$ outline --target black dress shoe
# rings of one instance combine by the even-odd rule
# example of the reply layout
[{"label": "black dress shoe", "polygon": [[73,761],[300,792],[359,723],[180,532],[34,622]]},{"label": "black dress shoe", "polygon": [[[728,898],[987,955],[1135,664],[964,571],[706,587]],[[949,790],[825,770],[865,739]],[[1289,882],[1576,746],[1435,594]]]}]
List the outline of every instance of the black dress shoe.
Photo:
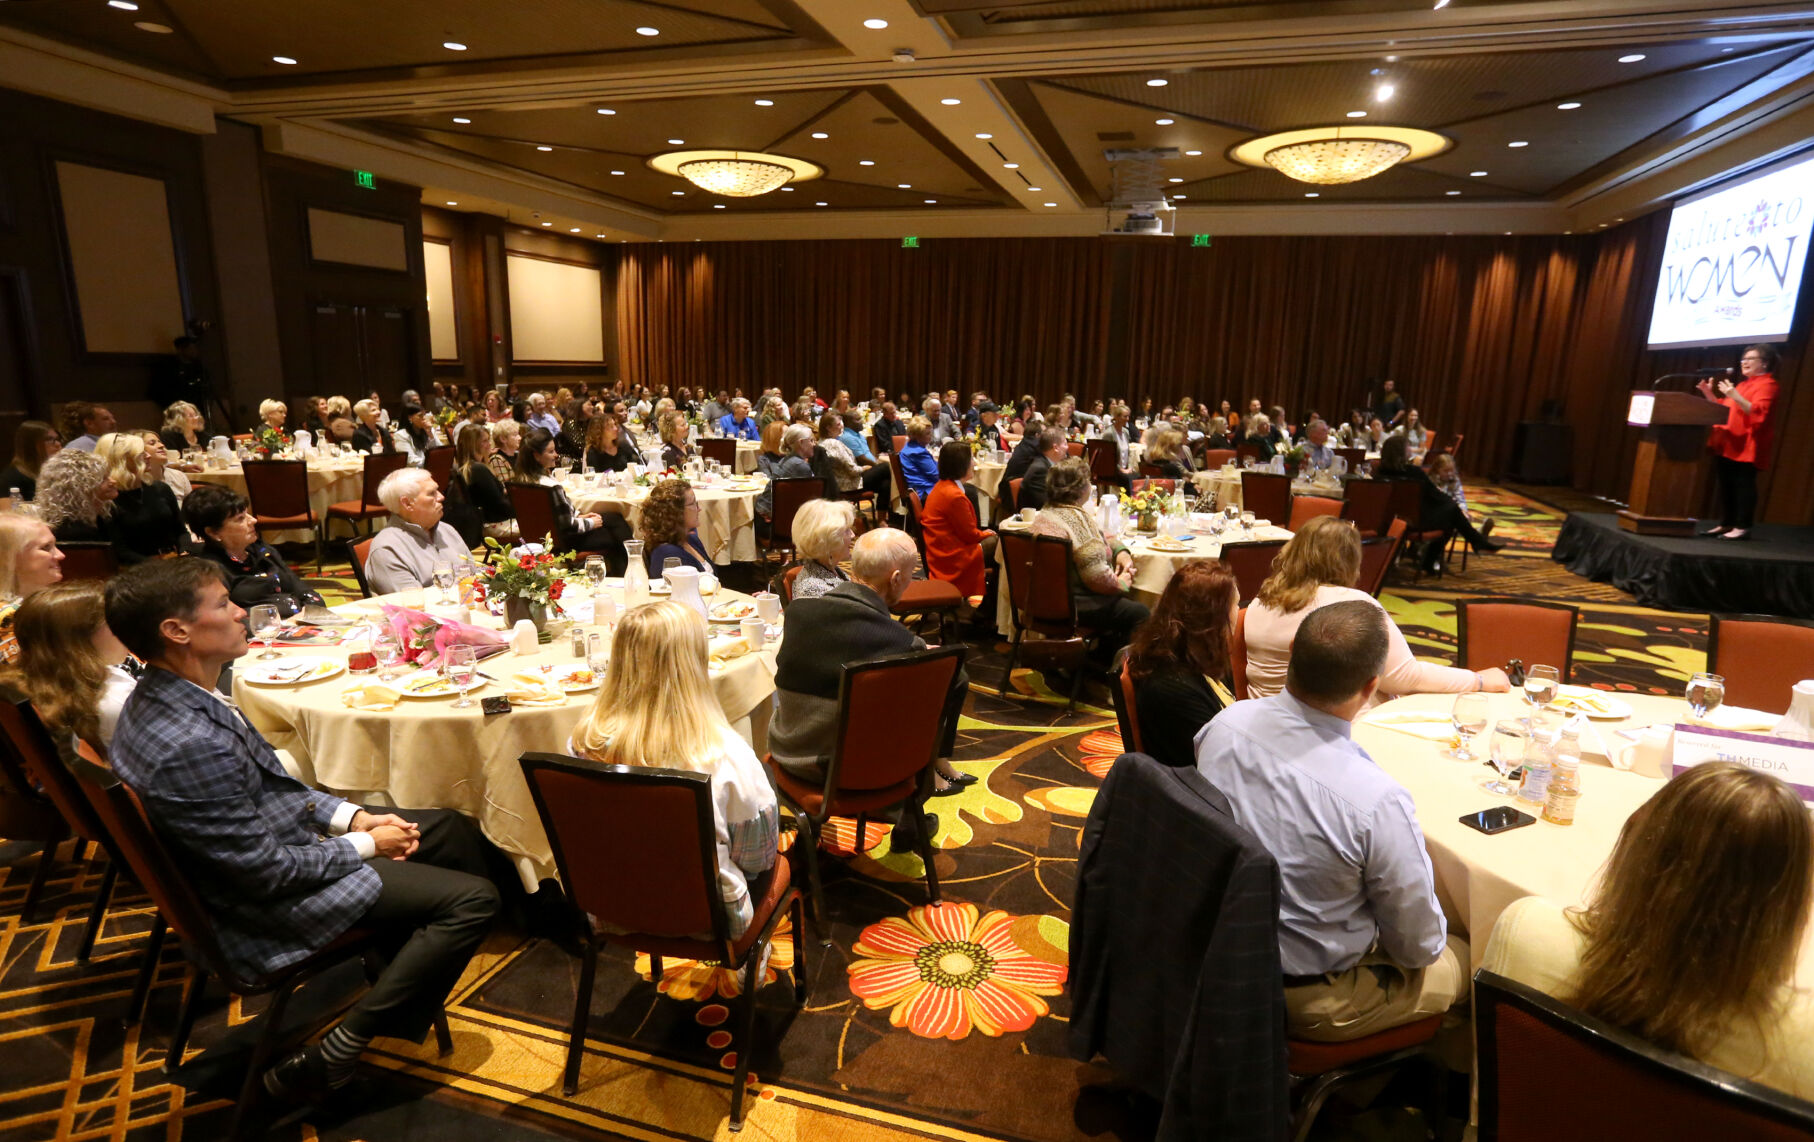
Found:
[{"label": "black dress shoe", "polygon": [[890,853],[901,854],[917,851],[920,841],[920,828],[923,827],[928,838],[936,834],[939,821],[937,813],[926,813],[920,824],[910,824],[911,815],[892,831],[890,843]]},{"label": "black dress shoe", "polygon": [[1491,517],[1487,517],[1478,529],[1480,534],[1484,537],[1490,535],[1494,528],[1496,523],[1495,519]]},{"label": "black dress shoe", "polygon": [[281,1060],[266,1071],[263,1077],[263,1086],[267,1093],[280,1102],[292,1105],[312,1105],[325,1101],[333,1091],[328,1081],[325,1062],[318,1047],[312,1046],[298,1050]]},{"label": "black dress shoe", "polygon": [[1503,549],[1506,545],[1506,541],[1493,539],[1483,533],[1481,538],[1474,548],[1477,553],[1482,552],[1492,553]]}]

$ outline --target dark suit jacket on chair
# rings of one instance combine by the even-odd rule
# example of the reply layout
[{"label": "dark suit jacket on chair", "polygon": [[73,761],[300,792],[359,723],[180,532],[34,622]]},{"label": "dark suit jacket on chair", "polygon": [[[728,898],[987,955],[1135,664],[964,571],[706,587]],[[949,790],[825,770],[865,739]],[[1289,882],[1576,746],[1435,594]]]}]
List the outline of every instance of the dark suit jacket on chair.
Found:
[{"label": "dark suit jacket on chair", "polygon": [[1079,861],[1070,942],[1071,1054],[1084,1061],[1099,1053],[1123,1076],[1163,1104],[1158,1139],[1277,1142],[1289,1117],[1285,1010],[1277,931],[1280,882],[1275,860],[1229,815],[1226,798],[1193,768],[1169,768],[1142,754],[1124,754],[1103,782],[1086,822]]},{"label": "dark suit jacket on chair", "polygon": [[1046,456],[1040,455],[1033,460],[1026,470],[1016,503],[1016,509],[1033,508],[1043,508],[1046,497],[1046,479],[1052,464]]}]

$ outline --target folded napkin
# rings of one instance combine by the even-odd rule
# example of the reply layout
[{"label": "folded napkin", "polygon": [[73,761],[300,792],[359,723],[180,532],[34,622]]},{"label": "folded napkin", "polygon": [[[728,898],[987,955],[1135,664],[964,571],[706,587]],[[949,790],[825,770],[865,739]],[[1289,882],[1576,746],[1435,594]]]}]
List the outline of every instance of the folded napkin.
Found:
[{"label": "folded napkin", "polygon": [[1680,718],[1682,722],[1717,729],[1740,732],[1767,733],[1773,730],[1780,717],[1769,713],[1752,709],[1722,705],[1709,712],[1705,718],[1697,719],[1691,716]]},{"label": "folded napkin", "polygon": [[520,671],[512,674],[507,680],[506,696],[513,705],[539,705],[548,706],[565,704],[566,696],[559,686],[550,679],[536,673]]},{"label": "folded napkin", "polygon": [[387,711],[395,708],[400,700],[400,694],[396,689],[379,683],[368,683],[346,688],[341,694],[341,699],[344,705],[356,709],[375,711]]},{"label": "folded napkin", "polygon": [[1439,742],[1448,742],[1454,739],[1455,733],[1450,716],[1446,713],[1431,711],[1403,711],[1397,712],[1368,714],[1359,719],[1363,723],[1389,728],[1427,740]]},{"label": "folded napkin", "polygon": [[752,650],[747,640],[740,636],[716,642],[710,647],[710,665],[714,667],[722,667],[732,660],[749,654]]}]

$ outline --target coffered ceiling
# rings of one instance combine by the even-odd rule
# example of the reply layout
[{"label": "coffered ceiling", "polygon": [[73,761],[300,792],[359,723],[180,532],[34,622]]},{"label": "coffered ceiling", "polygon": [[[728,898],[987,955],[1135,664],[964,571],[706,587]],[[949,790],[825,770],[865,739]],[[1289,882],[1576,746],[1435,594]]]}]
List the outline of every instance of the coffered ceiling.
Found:
[{"label": "coffered ceiling", "polygon": [[[265,127],[267,147],[424,186],[427,201],[466,203],[616,239],[848,235],[1096,233],[1112,220],[1110,148],[1177,148],[1159,173],[1180,228],[1292,231],[1570,229],[1640,212],[1730,166],[1763,160],[1814,135],[1814,13],[1807,5],[1706,0],[1690,8],[1658,0],[1344,0],[994,0],[512,0],[308,0],[0,0],[0,80],[99,105],[106,83],[75,84],[81,74],[149,85]],[[1318,187],[1233,161],[1230,148],[1257,135],[1312,126],[1373,124],[1431,129],[1453,142],[1445,152],[1356,183]],[[664,151],[704,148],[774,152],[819,164],[825,175],[758,198],[721,198],[647,165]]]}]

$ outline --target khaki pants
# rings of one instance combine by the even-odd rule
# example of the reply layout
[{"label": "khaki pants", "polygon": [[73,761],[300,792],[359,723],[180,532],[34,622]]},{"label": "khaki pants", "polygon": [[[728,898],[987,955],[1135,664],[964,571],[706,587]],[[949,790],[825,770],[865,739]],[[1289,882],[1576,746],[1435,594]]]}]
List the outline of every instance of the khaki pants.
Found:
[{"label": "khaki pants", "polygon": [[1321,981],[1285,988],[1289,1032],[1292,1037],[1311,1041],[1338,1042],[1353,1040],[1447,1011],[1459,996],[1466,995],[1470,952],[1466,942],[1451,934],[1438,960],[1425,968],[1407,970],[1378,953],[1369,953],[1353,969],[1325,976]]}]

